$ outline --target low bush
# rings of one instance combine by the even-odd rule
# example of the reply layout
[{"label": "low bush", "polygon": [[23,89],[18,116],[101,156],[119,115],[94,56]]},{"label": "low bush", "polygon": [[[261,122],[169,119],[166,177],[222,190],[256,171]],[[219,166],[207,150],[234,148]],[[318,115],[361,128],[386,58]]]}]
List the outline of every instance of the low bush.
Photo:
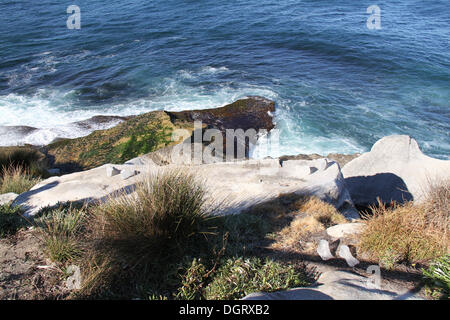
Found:
[{"label": "low bush", "polygon": [[[200,182],[191,175],[176,171],[169,171],[152,177],[137,185],[134,193],[129,196],[125,193],[93,209],[89,222],[90,251],[86,261],[87,278],[89,282],[85,289],[92,294],[110,294],[114,296],[131,295],[140,296],[146,292],[161,293],[177,281],[177,269],[184,257],[192,253],[204,252],[208,247],[207,237],[214,235],[214,218],[208,210],[204,191]],[[99,271],[99,266],[103,266],[105,270]]]},{"label": "low bush", "polygon": [[222,263],[212,281],[205,287],[204,294],[204,298],[210,300],[223,300],[240,299],[251,293],[258,292],[272,292],[295,287],[306,286],[310,284],[307,279],[303,270],[297,270],[292,266],[280,263],[270,259],[262,259],[254,257],[248,259],[240,257],[238,258],[229,258]]}]

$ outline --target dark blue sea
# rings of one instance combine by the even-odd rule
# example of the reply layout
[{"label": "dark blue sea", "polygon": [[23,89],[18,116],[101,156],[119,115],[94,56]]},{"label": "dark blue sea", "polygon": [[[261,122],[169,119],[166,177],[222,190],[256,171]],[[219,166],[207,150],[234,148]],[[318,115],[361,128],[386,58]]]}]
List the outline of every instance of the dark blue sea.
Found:
[{"label": "dark blue sea", "polygon": [[[159,109],[178,110],[218,107],[249,95],[259,95],[274,100],[278,106],[275,116],[276,127],[282,132],[280,154],[314,153],[327,154],[332,152],[349,153],[368,151],[374,142],[385,135],[407,134],[417,139],[425,154],[443,159],[450,159],[450,3],[446,1],[400,0],[396,1],[334,0],[105,0],[25,0],[0,0],[0,146],[28,143],[45,144],[57,137],[75,137],[90,133],[70,123],[99,115],[131,115]],[[80,7],[81,25],[79,30],[67,28],[66,21],[70,15],[66,11],[69,4]],[[369,29],[367,7],[377,5],[380,9],[380,29]],[[41,129],[22,134],[11,126],[27,126]]]}]

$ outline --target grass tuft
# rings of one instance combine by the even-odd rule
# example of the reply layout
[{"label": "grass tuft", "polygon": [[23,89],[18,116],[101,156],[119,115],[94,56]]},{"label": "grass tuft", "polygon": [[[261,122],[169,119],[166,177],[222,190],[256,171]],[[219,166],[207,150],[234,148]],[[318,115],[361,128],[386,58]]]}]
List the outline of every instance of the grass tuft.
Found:
[{"label": "grass tuft", "polygon": [[80,244],[80,237],[83,230],[83,221],[86,214],[84,210],[81,210],[70,207],[68,208],[60,207],[49,212],[35,221],[43,237],[47,255],[52,261],[60,263],[65,263],[73,260],[80,256],[81,252]]},{"label": "grass tuft", "polygon": [[170,287],[178,281],[176,271],[184,256],[192,252],[205,250],[202,246],[208,247],[206,239],[215,232],[212,227],[214,219],[205,206],[205,192],[200,181],[192,175],[178,171],[167,171],[150,177],[144,182],[137,184],[135,192],[130,195],[124,194],[93,209],[89,222],[89,231],[91,239],[89,255],[86,260],[88,284],[85,291],[93,294],[109,292],[110,294],[119,296],[132,294],[139,296],[151,291],[151,296],[159,296],[164,289],[159,285]]},{"label": "grass tuft", "polygon": [[0,174],[0,194],[8,193],[12,192],[15,193],[20,194],[29,190],[41,180],[33,176],[28,169],[25,169],[21,166],[10,166],[8,167],[2,167]]},{"label": "grass tuft", "polygon": [[23,168],[23,170],[34,176],[41,176],[45,177],[49,174],[46,170],[47,162],[45,155],[36,149],[31,147],[23,146],[17,147],[0,147],[0,168],[19,167]]},{"label": "grass tuft", "polygon": [[294,212],[294,217],[291,223],[289,224],[280,231],[276,241],[273,245],[274,248],[295,250],[300,248],[300,241],[306,239],[311,235],[325,230],[334,225],[348,222],[346,218],[340,213],[330,204],[323,201],[316,197],[304,196],[293,203]]},{"label": "grass tuft", "polygon": [[381,203],[376,207],[372,207],[372,216],[366,216],[367,227],[361,236],[360,249],[378,260],[388,268],[392,268],[396,264],[404,262],[411,264],[430,261],[447,253],[449,247],[450,187],[449,182],[438,186],[433,186],[427,200],[420,204],[409,202],[403,205],[393,204],[389,206]]},{"label": "grass tuft", "polygon": [[438,292],[442,292],[442,296],[448,298],[450,294],[450,255],[448,254],[444,256],[439,258],[432,262],[427,270],[422,270],[424,276],[426,280],[430,285],[433,290]]}]

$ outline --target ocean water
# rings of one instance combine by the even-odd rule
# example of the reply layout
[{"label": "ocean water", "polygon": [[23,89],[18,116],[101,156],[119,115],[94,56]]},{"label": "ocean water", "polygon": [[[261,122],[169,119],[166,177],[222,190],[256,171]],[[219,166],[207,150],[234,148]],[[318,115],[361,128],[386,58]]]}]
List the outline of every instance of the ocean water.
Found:
[{"label": "ocean water", "polygon": [[[365,152],[381,137],[392,134],[408,134],[417,139],[425,154],[443,159],[450,159],[450,7],[448,1],[428,1],[406,0],[391,1],[279,0],[97,0],[63,1],[1,0],[0,5],[0,146],[25,143],[44,144],[59,136],[72,138],[90,133],[70,123],[97,115],[130,115],[158,109],[179,110],[217,107],[249,95],[260,95],[276,101],[277,109],[274,119],[280,132],[281,145],[278,154],[317,153],[321,154]],[[66,25],[67,8],[71,3],[81,8],[81,30],[69,30]],[[375,4],[381,8],[381,29],[372,30],[367,27],[367,8]],[[24,135],[9,126],[28,126],[40,129]]]}]

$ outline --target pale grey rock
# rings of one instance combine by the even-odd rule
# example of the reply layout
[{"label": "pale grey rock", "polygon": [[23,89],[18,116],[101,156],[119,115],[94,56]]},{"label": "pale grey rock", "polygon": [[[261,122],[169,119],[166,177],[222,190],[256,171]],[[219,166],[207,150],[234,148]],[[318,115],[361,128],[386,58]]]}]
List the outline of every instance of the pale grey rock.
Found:
[{"label": "pale grey rock", "polygon": [[107,165],[106,170],[107,177],[112,177],[121,173],[122,172],[113,166],[108,166]]},{"label": "pale grey rock", "polygon": [[4,194],[0,194],[0,205],[8,204],[14,201],[18,196],[18,194],[14,193],[8,193]]},{"label": "pale grey rock", "polygon": [[373,287],[374,279],[371,277],[366,277],[353,272],[341,271],[326,271],[318,278],[318,290],[336,300],[392,300],[415,299],[420,299],[420,297],[414,295],[403,288],[394,286],[386,282],[381,282],[381,287],[377,289]]},{"label": "pale grey rock", "polygon": [[322,259],[323,260],[329,260],[333,258],[334,258],[330,250],[329,244],[327,240],[322,240],[324,239],[320,240],[319,244],[317,248],[317,252]]},{"label": "pale grey rock", "polygon": [[350,252],[350,248],[346,245],[341,245],[338,252],[339,257],[340,257],[346,260],[347,264],[351,267],[353,267],[359,264],[359,260],[353,257],[352,253]]},{"label": "pale grey rock", "polygon": [[140,172],[136,170],[132,169],[124,168],[120,173],[121,178],[124,180],[128,179],[139,174]]},{"label": "pale grey rock", "polygon": [[401,203],[411,200],[421,202],[425,198],[431,184],[435,184],[444,181],[450,181],[450,161],[435,159],[423,154],[415,140],[405,135],[393,135],[381,139],[374,144],[370,152],[363,154],[345,165],[342,170],[345,182],[355,205],[366,206],[377,203],[377,198],[386,203],[393,201]]},{"label": "pale grey rock", "polygon": [[290,290],[271,293],[253,293],[242,299],[244,300],[423,300],[420,296],[400,287],[394,286],[388,283],[382,283],[381,288],[378,289],[373,286],[374,279],[351,272],[337,270],[335,271],[329,271],[322,273],[318,280],[316,285],[310,287],[290,289]]},{"label": "pale grey rock", "polygon": [[[125,179],[120,175],[108,177],[105,173],[110,164],[89,170],[50,178],[41,182],[29,191],[21,195],[13,203],[24,206],[28,215],[33,215],[42,207],[55,205],[59,202],[74,201],[104,201],[110,196],[125,188],[128,192],[133,192],[135,184],[165,170],[178,170],[194,173],[201,181],[206,191],[209,201],[206,205],[221,205],[217,210],[219,214],[238,213],[257,204],[263,203],[274,199],[283,194],[295,193],[314,195],[338,207],[351,205],[351,200],[346,188],[338,163],[330,162],[322,166],[314,162],[291,162],[288,167],[291,172],[289,176],[283,175],[283,169],[278,159],[252,160],[207,164],[192,166],[174,164],[160,166],[150,163],[144,155],[142,163],[137,158],[125,165],[112,165],[122,173],[137,171],[141,174],[129,176]],[[308,168],[318,168],[312,174]],[[304,165],[309,170],[304,170]]]},{"label": "pale grey rock", "polygon": [[328,228],[326,231],[329,236],[333,238],[344,238],[346,237],[360,234],[364,229],[365,225],[364,223],[355,223],[357,222],[353,223],[339,224]]}]

